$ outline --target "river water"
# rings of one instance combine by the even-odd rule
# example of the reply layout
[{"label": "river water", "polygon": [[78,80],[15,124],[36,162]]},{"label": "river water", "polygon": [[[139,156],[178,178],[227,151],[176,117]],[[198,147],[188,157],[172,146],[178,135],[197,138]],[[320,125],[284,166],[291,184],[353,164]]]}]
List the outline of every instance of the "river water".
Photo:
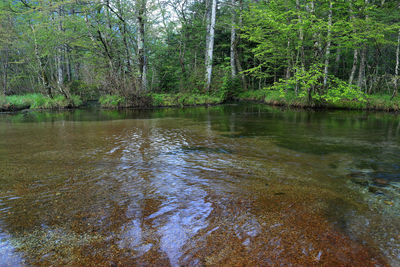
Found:
[{"label": "river water", "polygon": [[32,112],[0,115],[0,266],[129,266],[133,265],[146,266],[309,266],[314,265],[337,266],[400,266],[400,117],[394,114],[340,111],[303,111],[274,108],[255,104],[241,104],[197,108],[111,111],[94,109],[56,112]]}]

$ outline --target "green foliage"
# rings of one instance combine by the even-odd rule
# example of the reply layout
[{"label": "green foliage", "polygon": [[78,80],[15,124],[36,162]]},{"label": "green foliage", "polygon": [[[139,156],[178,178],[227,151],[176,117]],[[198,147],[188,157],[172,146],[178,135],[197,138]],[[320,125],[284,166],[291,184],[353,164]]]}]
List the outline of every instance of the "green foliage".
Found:
[{"label": "green foliage", "polygon": [[99,97],[99,92],[98,88],[99,87],[94,84],[88,84],[85,82],[81,80],[73,80],[68,86],[71,93],[72,94],[78,95],[82,98],[86,100],[91,100],[98,99]]},{"label": "green foliage", "polygon": [[224,99],[230,99],[235,98],[240,94],[244,91],[243,90],[240,79],[239,77],[234,78],[233,79],[229,72],[223,78],[222,86],[216,91],[216,95]]},{"label": "green foliage", "polygon": [[19,95],[7,96],[5,102],[0,106],[4,109],[12,110],[27,109],[29,108],[34,109],[57,109],[74,107],[78,107],[83,103],[79,96],[73,94],[69,100],[64,95],[57,95],[52,98],[45,96],[41,94],[28,94],[26,95]]},{"label": "green foliage", "polygon": [[221,104],[225,99],[217,96],[206,95],[192,94],[177,93],[179,94],[150,94],[151,98],[153,99],[152,104],[154,106],[187,106],[204,105]]},{"label": "green foliage", "polygon": [[[365,95],[358,91],[349,93],[338,93],[342,90],[337,90],[331,90],[333,95],[331,102],[327,99],[321,107],[329,108],[344,109],[374,110],[395,111],[400,111],[400,97],[396,97],[392,99],[391,95],[386,94],[380,95]],[[238,97],[239,100],[252,101],[260,101],[272,105],[277,105],[297,107],[311,107],[306,97],[296,96],[295,92],[290,90],[283,93],[279,90],[269,89],[262,89],[260,90],[249,91],[241,93]],[[346,89],[342,89],[343,92],[348,89],[346,85]],[[332,96],[325,96],[326,99]],[[338,97],[342,97],[339,100]]]},{"label": "green foliage", "polygon": [[241,100],[256,101],[264,101],[267,95],[267,91],[266,89],[263,89],[259,90],[253,90],[245,91],[239,94],[238,94],[237,98]]},{"label": "green foliage", "polygon": [[307,70],[302,70],[301,68],[297,68],[294,76],[276,83],[271,88],[279,91],[283,97],[290,90],[297,90],[298,97],[302,99],[307,99],[309,105],[316,104],[336,103],[340,101],[347,100],[366,102],[366,96],[357,86],[351,85],[333,76],[328,76],[326,85],[324,87],[323,80],[324,80],[323,65],[318,64],[314,64]]},{"label": "green foliage", "polygon": [[99,98],[99,102],[103,108],[118,108],[123,107],[126,103],[127,102],[125,97],[118,95],[104,95]]}]

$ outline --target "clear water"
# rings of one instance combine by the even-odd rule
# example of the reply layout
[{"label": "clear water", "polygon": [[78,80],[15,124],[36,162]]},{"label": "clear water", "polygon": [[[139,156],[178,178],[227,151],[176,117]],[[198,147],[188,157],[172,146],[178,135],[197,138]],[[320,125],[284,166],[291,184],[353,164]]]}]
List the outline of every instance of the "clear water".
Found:
[{"label": "clear water", "polygon": [[174,109],[107,111],[94,109],[57,112],[32,112],[0,115],[0,266],[56,265],[111,266],[143,265],[200,266],[215,265],[256,266],[263,265],[400,266],[400,119],[396,114],[337,111],[305,111],[281,109],[252,104]]}]

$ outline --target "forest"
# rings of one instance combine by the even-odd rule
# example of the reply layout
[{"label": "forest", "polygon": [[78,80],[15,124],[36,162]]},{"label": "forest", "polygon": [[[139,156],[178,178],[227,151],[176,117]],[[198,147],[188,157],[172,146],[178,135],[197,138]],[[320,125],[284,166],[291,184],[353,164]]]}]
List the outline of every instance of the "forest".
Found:
[{"label": "forest", "polygon": [[400,59],[400,4],[398,0],[270,0],[266,1],[248,0],[79,0],[3,0],[0,4],[0,71],[1,79],[0,110],[12,110],[28,108],[50,108],[77,107],[89,101],[99,101],[103,107],[160,106],[214,104],[234,100],[255,100],[271,104],[314,107],[325,106],[360,109],[400,110],[400,99],[398,95]]}]

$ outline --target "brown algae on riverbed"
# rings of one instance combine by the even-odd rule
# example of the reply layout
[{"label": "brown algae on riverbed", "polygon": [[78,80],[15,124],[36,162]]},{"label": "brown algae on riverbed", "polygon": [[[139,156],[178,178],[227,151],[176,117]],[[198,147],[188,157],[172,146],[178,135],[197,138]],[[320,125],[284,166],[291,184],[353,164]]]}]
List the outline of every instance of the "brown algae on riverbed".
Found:
[{"label": "brown algae on riverbed", "polygon": [[[380,167],[372,166],[369,171],[356,166],[360,162],[358,155],[337,150],[318,154],[301,144],[292,147],[280,144],[289,137],[285,132],[267,132],[285,125],[289,129],[305,133],[304,122],[310,123],[308,128],[318,128],[316,122],[299,120],[294,122],[292,116],[282,121],[275,111],[265,110],[265,117],[250,114],[241,108],[221,110],[217,107],[192,109],[189,113],[172,113],[168,110],[142,115],[125,115],[126,119],[93,121],[67,120],[37,123],[0,122],[2,138],[0,147],[1,175],[0,205],[1,265],[38,265],[109,266],[113,265],[254,266],[294,265],[299,266],[395,266],[399,261],[399,228],[397,183],[390,179],[387,185],[379,185],[383,195],[368,191],[380,173]],[[329,147],[335,141],[348,142],[346,134],[326,142],[331,132],[326,129],[324,134],[311,129],[309,134],[317,134],[311,146],[322,137]],[[350,137],[375,150],[376,140],[371,144],[365,138],[361,127],[359,137]],[[391,142],[391,149],[398,150],[397,135]],[[327,125],[336,119],[327,115]],[[311,138],[302,134],[302,142]],[[246,119],[240,119],[240,114],[245,114]],[[266,124],[261,130],[259,124]]]}]

